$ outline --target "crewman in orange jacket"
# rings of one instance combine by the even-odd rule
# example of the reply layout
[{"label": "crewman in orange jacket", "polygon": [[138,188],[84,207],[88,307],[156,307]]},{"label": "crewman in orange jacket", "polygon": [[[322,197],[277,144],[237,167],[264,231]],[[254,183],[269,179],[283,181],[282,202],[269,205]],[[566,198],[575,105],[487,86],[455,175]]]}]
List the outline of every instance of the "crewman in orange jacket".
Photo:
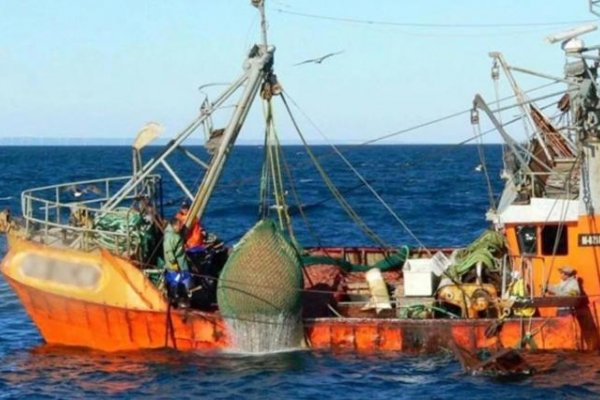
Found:
[{"label": "crewman in orange jacket", "polygon": [[[186,250],[197,250],[203,247],[205,242],[205,238],[204,231],[200,225],[199,220],[195,220],[190,228],[186,234],[184,246]],[[186,200],[181,206],[175,217],[183,223],[185,222],[189,213],[190,205]]]}]

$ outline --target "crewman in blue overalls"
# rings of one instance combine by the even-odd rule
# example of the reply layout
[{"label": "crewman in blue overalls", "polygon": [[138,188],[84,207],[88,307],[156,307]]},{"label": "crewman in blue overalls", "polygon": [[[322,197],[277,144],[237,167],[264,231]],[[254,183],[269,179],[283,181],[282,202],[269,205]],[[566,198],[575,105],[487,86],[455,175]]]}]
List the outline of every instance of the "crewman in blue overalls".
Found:
[{"label": "crewman in blue overalls", "polygon": [[183,223],[180,219],[173,217],[164,232],[163,243],[163,247],[165,266],[165,278],[167,286],[168,295],[171,302],[182,308],[189,307],[189,292],[191,284],[191,276],[186,259],[183,239],[181,235]]}]

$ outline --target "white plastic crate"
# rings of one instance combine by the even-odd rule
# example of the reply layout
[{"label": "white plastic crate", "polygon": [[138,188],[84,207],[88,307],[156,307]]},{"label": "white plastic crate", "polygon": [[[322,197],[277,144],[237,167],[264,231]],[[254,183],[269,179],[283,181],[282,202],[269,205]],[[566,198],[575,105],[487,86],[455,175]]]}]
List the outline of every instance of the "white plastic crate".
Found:
[{"label": "white plastic crate", "polygon": [[435,285],[435,278],[433,272],[434,265],[431,259],[410,259],[406,261],[403,269],[404,279],[404,296],[410,297],[413,296],[427,297],[432,296],[436,288]]}]

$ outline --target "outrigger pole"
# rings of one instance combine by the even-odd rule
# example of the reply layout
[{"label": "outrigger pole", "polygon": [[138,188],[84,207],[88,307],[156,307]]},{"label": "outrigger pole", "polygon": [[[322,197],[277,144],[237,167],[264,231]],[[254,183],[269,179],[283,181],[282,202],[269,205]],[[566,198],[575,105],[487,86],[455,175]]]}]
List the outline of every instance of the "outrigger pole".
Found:
[{"label": "outrigger pole", "polygon": [[223,138],[205,174],[193,201],[185,223],[186,227],[190,228],[195,220],[202,217],[214,188],[220,177],[229,152],[235,142],[251,106],[266,75],[272,71],[274,48],[267,45],[267,25],[264,7],[264,0],[252,0],[252,4],[260,11],[263,44],[254,46],[246,63],[248,70],[248,77],[245,88],[240,101],[237,105],[232,117],[223,134]]},{"label": "outrigger pole", "polygon": [[526,100],[525,95],[515,79],[511,71],[511,67],[507,63],[501,52],[490,52],[489,55],[500,64],[515,94],[519,108],[526,121],[525,128],[528,125],[536,139],[542,148],[547,158],[551,161],[552,157],[549,151],[546,144],[542,138],[538,128],[536,126],[530,115],[530,113],[526,108],[527,101]]},{"label": "outrigger pole", "polygon": [[521,165],[525,172],[530,173],[531,171],[527,163],[520,153],[518,149],[518,144],[505,130],[503,126],[497,119],[494,114],[483,99],[480,94],[477,94],[473,101],[473,110],[481,109],[485,112],[488,117],[516,157]]},{"label": "outrigger pole", "polygon": [[102,209],[103,212],[108,212],[112,210],[123,200],[139,185],[143,183],[145,178],[149,175],[175,150],[217,109],[248,79],[248,73],[246,72],[234,83],[221,94],[213,104],[211,108],[201,111],[200,115],[182,131],[173,138],[163,149],[159,155],[149,161],[120,189],[106,202]]},{"label": "outrigger pole", "polygon": [[266,25],[263,0],[252,0],[252,4],[258,8],[261,14],[263,44],[254,46],[250,51],[244,63],[245,72],[232,84],[212,103],[202,108],[199,116],[165,146],[159,155],[149,161],[131,177],[132,178],[108,200],[101,209],[101,214],[111,211],[133,191],[160,165],[165,165],[167,157],[174,151],[180,148],[181,144],[203,123],[230,97],[241,87],[245,84],[245,88],[232,116],[223,134],[223,138],[208,167],[201,184],[193,200],[188,217],[186,221],[186,226],[190,227],[193,220],[203,215],[209,199],[220,176],[230,150],[234,143],[245,120],[252,103],[265,77],[271,70],[275,48],[267,46]]},{"label": "outrigger pole", "polygon": [[194,220],[202,217],[211,194],[220,176],[229,152],[235,141],[244,122],[252,103],[265,76],[272,64],[274,48],[266,48],[263,46],[256,46],[252,49],[258,53],[255,57],[252,57],[247,60],[249,67],[248,77],[242,97],[230,121],[223,134],[223,138],[206,172],[192,203],[185,225],[189,228]]}]

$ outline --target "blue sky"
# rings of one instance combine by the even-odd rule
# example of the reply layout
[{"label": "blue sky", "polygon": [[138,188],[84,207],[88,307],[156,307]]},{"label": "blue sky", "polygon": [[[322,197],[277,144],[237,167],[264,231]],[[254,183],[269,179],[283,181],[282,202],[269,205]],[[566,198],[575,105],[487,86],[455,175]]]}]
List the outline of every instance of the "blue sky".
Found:
[{"label": "blue sky", "polygon": [[[147,121],[159,121],[165,126],[165,136],[173,135],[196,115],[202,96],[197,89],[202,83],[230,81],[239,75],[245,52],[258,37],[258,15],[248,0],[130,0],[126,1],[56,0],[3,0],[0,4],[0,119],[2,123],[0,137],[95,137],[130,138]],[[470,107],[473,96],[478,91],[491,101],[494,97],[488,51],[501,50],[512,64],[560,75],[564,60],[559,46],[544,43],[545,35],[568,28],[569,24],[500,27],[419,27],[350,23],[292,15],[298,13],[355,19],[432,24],[517,24],[591,20],[586,0],[432,0],[428,1],[388,0],[267,0],[270,41],[277,46],[275,70],[288,93],[332,141],[357,143]],[[386,143],[455,143],[473,134],[467,115],[439,125],[397,137]],[[261,140],[261,110],[256,103],[240,139],[247,143]],[[298,142],[278,102],[276,118],[281,123],[280,132],[284,142]],[[339,50],[345,52],[318,65],[292,66],[299,61]],[[314,143],[323,140],[302,117],[300,122]],[[545,82],[526,78],[523,87],[532,87]],[[598,40],[598,32],[585,36],[589,44]],[[502,96],[510,93],[503,83]],[[506,120],[516,113],[507,113]]]}]

